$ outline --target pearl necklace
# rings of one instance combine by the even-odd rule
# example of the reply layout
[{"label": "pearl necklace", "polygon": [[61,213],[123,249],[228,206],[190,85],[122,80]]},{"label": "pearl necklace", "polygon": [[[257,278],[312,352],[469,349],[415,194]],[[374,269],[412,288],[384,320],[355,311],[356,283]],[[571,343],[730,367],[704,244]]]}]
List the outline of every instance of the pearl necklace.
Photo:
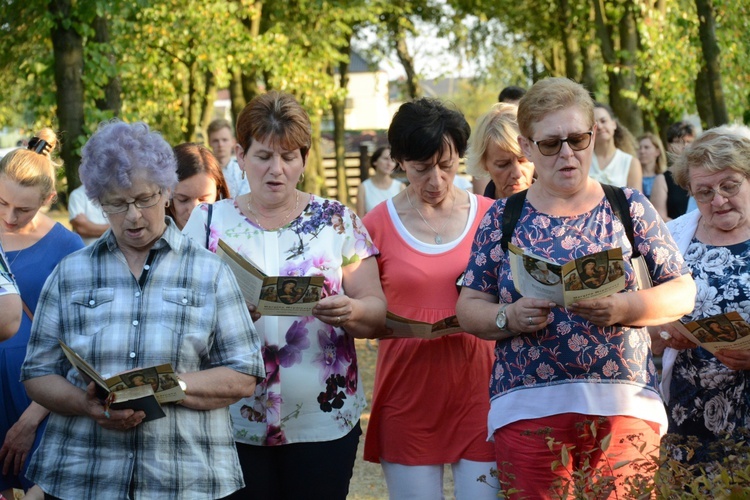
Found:
[{"label": "pearl necklace", "polygon": [[[248,194],[248,200],[246,205],[250,213],[258,226],[264,231],[271,231],[272,229],[267,228],[262,225],[259,221],[256,211],[252,208],[251,204],[252,196]],[[292,210],[285,215],[281,221],[281,224],[276,226],[275,229],[283,227],[289,217],[298,209],[299,203],[299,190],[295,190],[296,194],[295,200],[295,204]],[[269,217],[263,216],[267,218]]]},{"label": "pearl necklace", "polygon": [[446,219],[439,231],[435,230],[428,222],[416,206],[412,202],[409,195],[409,190],[407,187],[406,192],[407,199],[412,208],[417,212],[425,224],[431,231],[435,233],[435,237],[434,240],[436,244],[442,244],[443,240],[440,234],[446,227],[451,218],[455,205],[456,197],[454,193],[451,209],[449,215]]}]

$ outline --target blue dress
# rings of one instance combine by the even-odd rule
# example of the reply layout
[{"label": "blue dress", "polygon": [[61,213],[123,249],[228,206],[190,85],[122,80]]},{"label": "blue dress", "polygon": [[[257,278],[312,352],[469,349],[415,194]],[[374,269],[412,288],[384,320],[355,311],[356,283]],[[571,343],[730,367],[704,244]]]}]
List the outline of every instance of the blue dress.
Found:
[{"label": "blue dress", "polygon": [[[84,246],[80,237],[57,222],[48,233],[32,246],[21,250],[6,252],[7,260],[16,279],[23,301],[33,313],[36,309],[41,290],[47,278],[62,258]],[[0,392],[2,403],[0,414],[0,447],[9,429],[15,424],[31,402],[20,380],[20,369],[25,357],[31,329],[31,320],[24,312],[18,333],[6,341],[0,343]],[[3,476],[0,469],[0,491],[11,487],[28,489],[32,484],[23,477],[17,479],[12,474]],[[46,420],[38,428],[33,450],[37,448]],[[30,453],[24,466],[25,471]]]}]

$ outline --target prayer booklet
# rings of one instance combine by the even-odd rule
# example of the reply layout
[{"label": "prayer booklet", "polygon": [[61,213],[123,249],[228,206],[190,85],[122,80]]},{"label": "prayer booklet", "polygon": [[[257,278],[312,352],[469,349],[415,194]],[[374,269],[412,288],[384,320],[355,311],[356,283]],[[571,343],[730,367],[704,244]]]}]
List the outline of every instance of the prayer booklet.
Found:
[{"label": "prayer booklet", "polygon": [[621,248],[605,250],[578,258],[564,264],[559,264],[534,254],[527,250],[523,250],[513,244],[509,244],[509,257],[512,276],[516,290],[524,296],[549,300],[563,307],[582,300],[609,296],[625,288],[625,275]]},{"label": "prayer booklet", "polygon": [[378,338],[411,338],[432,339],[446,335],[463,331],[461,328],[455,315],[442,319],[435,323],[428,323],[405,318],[388,311],[386,319],[386,328],[387,334]]},{"label": "prayer booklet", "polygon": [[146,414],[144,422],[166,416],[160,404],[177,403],[185,399],[186,395],[181,388],[176,374],[169,363],[147,368],[141,368],[121,373],[112,377],[105,379],[87,362],[61,340],[58,340],[66,357],[77,370],[84,381],[87,385],[93,381],[96,387],[96,394],[103,401],[107,401],[110,408],[115,410],[124,409],[143,410]]},{"label": "prayer booklet", "polygon": [[712,353],[722,349],[731,350],[743,350],[750,349],[750,326],[737,311],[733,311],[713,316],[684,324],[677,320],[671,324],[686,337],[696,344]]},{"label": "prayer booklet", "polygon": [[268,276],[251,260],[237,253],[223,241],[219,239],[216,254],[229,265],[235,276],[247,304],[256,306],[258,312],[264,315],[273,316],[306,316],[311,315],[313,307],[321,300],[325,278],[321,276]]}]

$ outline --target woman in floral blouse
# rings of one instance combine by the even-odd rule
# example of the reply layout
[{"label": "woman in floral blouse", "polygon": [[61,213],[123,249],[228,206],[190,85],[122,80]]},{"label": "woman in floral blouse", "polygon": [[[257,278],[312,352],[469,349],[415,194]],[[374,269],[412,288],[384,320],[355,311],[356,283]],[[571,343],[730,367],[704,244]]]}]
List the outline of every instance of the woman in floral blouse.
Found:
[{"label": "woman in floral blouse", "polygon": [[[724,126],[708,130],[683,152],[673,167],[676,182],[691,193],[699,208],[669,222],[668,226],[693,274],[698,290],[693,311],[682,318],[684,322],[694,321],[719,314],[737,311],[747,322],[750,318],[750,185],[746,180],[750,173],[750,129],[743,126]],[[692,462],[712,461],[724,452],[720,449],[712,449],[711,444],[729,436],[740,438],[742,430],[747,430],[750,424],[750,350],[721,350],[713,354],[689,342],[672,327],[666,325],[656,331],[664,330],[671,334],[664,357],[662,390],[668,406],[669,432],[685,437],[696,436],[702,445],[693,451]],[[687,448],[675,446],[672,453],[679,459],[688,460]],[[655,343],[661,339],[656,335]]]},{"label": "woman in floral blouse", "polygon": [[[478,227],[456,312],[464,329],[482,338],[496,340],[495,359],[490,385],[489,438],[494,438],[500,479],[526,499],[562,495],[563,482],[588,466],[599,474],[617,476],[611,487],[624,497],[623,478],[636,473],[632,463],[613,470],[612,455],[619,461],[643,457],[626,437],[638,434],[650,454],[658,447],[660,434],[666,427],[666,415],[657,387],[648,334],[643,325],[656,325],[677,319],[691,309],[696,288],[671,237],[649,200],[636,190],[624,189],[633,223],[635,243],[644,256],[655,287],[639,291],[630,261],[632,248],[620,220],[616,218],[600,183],[589,177],[596,128],[591,97],[582,86],[564,78],[553,78],[537,82],[521,100],[518,113],[519,143],[526,157],[534,163],[538,179],[528,190],[511,242],[559,264],[605,249],[622,247],[627,289],[607,297],[583,300],[564,308],[546,300],[521,296],[514,288],[509,261],[500,244],[505,200],[497,200]],[[551,451],[546,437],[552,438],[556,448]],[[609,434],[609,449],[600,441]]]},{"label": "woman in floral blouse", "polygon": [[252,260],[269,276],[324,276],[323,296],[309,316],[260,316],[251,305],[251,312],[262,341],[267,378],[257,386],[255,395],[231,406],[236,443],[247,487],[231,498],[278,499],[326,498],[343,500],[347,494],[360,434],[359,417],[366,404],[358,373],[354,337],[370,337],[384,328],[386,307],[374,257],[378,253],[358,216],[343,204],[298,190],[311,143],[311,125],[307,114],[290,94],[271,92],[255,97],[238,116],[236,157],[248,180],[252,193],[214,203],[210,223],[207,205],[196,207],[183,231],[205,245],[207,231],[210,251],[216,251],[219,238],[240,254]]}]

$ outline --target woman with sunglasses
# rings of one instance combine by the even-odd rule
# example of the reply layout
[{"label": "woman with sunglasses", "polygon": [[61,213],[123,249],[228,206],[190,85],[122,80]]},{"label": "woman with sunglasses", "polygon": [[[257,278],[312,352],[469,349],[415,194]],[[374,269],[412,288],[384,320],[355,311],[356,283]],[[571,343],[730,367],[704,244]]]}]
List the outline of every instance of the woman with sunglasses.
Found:
[{"label": "woman with sunglasses", "polygon": [[[633,222],[635,243],[643,255],[655,286],[639,291],[631,264],[632,248],[621,221],[617,220],[600,183],[589,177],[596,133],[592,100],[583,86],[561,77],[537,82],[519,103],[519,143],[524,154],[535,166],[538,180],[529,188],[511,238],[512,243],[561,264],[601,250],[622,247],[626,289],[607,297],[583,300],[564,308],[546,300],[521,296],[514,288],[509,261],[499,244],[506,200],[497,200],[478,228],[457,309],[458,319],[467,332],[496,341],[495,362],[490,383],[489,437],[494,440],[501,485],[515,489],[508,497],[544,498],[562,495],[564,484],[577,471],[596,471],[597,476],[617,476],[609,485],[621,498],[625,491],[623,480],[636,472],[633,462],[613,471],[613,463],[643,457],[638,448],[644,442],[646,455],[659,448],[660,434],[666,431],[666,414],[657,386],[648,333],[644,327],[673,321],[693,308],[695,285],[666,227],[644,195],[634,189],[624,189]],[[626,438],[638,434],[636,447]],[[610,435],[608,449],[601,441]],[[555,443],[552,451],[548,445],[548,437]]]},{"label": "woman with sunglasses", "polygon": [[[679,186],[688,190],[699,207],[667,224],[695,278],[698,291],[694,309],[681,320],[691,322],[736,310],[745,321],[750,321],[750,291],[747,286],[750,260],[750,184],[746,180],[750,172],[750,129],[744,126],[723,126],[706,131],[684,150],[671,169]],[[743,440],[750,423],[750,349],[720,350],[713,354],[703,348],[695,346],[668,324],[654,330],[654,349],[664,342],[657,333],[665,330],[670,334],[663,360],[662,392],[668,409],[669,432],[685,439],[683,443],[672,443],[677,447],[684,447],[693,453],[681,453],[676,450],[672,455],[689,463],[706,463],[726,454],[719,443],[728,435]],[[702,446],[694,447],[688,437],[696,438]]]}]

